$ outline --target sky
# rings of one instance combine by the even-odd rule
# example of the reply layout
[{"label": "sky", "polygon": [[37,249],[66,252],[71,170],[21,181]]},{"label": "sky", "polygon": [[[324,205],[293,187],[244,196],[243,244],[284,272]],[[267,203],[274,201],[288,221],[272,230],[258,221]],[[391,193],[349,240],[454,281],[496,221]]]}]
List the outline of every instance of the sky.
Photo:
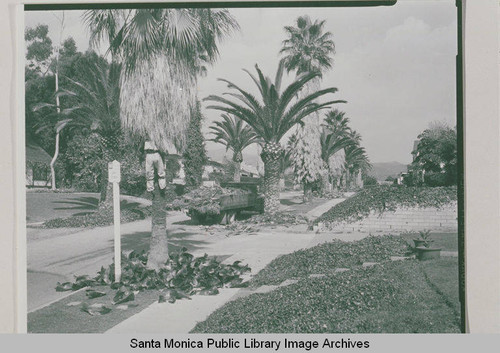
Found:
[{"label": "sky", "polygon": [[[242,69],[255,72],[254,65],[258,64],[264,74],[274,78],[278,65],[281,43],[286,37],[284,26],[294,25],[297,17],[306,14],[313,19],[325,20],[324,30],[332,33],[336,49],[333,59],[334,63],[332,69],[323,75],[321,86],[339,88],[333,98],[348,101],[333,107],[346,112],[351,127],[359,132],[371,162],[398,162],[406,164],[411,162],[411,150],[418,135],[434,121],[446,122],[451,126],[456,126],[455,89],[455,57],[457,53],[456,9],[454,0],[421,0],[417,1],[399,1],[396,5],[388,7],[346,8],[270,8],[230,9],[242,29],[219,44],[220,57],[214,65],[208,68],[208,74],[198,80],[198,97],[203,98],[212,94],[219,95],[227,91],[226,85],[216,79],[224,78],[256,94],[254,83]],[[88,47],[88,34],[81,20],[82,11],[64,11],[65,25],[62,39],[72,36],[75,40],[79,51],[85,51]],[[59,41],[61,12],[43,11],[39,12],[26,12],[25,25],[30,28],[40,23],[49,25],[49,35],[55,43]],[[210,138],[208,127],[216,120],[220,119],[220,112],[203,108],[204,119],[203,130],[206,137]],[[225,146],[208,141],[206,145],[209,156],[220,161],[225,153]],[[255,165],[258,161],[256,146],[244,150],[244,161]],[[104,54],[106,48],[102,47],[97,50]],[[290,72],[289,83],[294,74]]]}]

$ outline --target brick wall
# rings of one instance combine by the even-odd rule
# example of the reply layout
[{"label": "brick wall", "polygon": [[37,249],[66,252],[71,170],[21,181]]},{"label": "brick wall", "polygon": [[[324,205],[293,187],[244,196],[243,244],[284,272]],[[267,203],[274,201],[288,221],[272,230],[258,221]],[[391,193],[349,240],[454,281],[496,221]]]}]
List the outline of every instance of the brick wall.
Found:
[{"label": "brick wall", "polygon": [[454,202],[439,209],[433,208],[399,208],[394,211],[386,211],[382,213],[372,211],[369,216],[360,221],[349,223],[345,222],[332,224],[333,223],[319,223],[318,226],[322,231],[329,230],[337,232],[391,232],[395,233],[407,231],[419,231],[423,230],[442,231],[457,231],[458,226],[457,213],[457,204]]}]

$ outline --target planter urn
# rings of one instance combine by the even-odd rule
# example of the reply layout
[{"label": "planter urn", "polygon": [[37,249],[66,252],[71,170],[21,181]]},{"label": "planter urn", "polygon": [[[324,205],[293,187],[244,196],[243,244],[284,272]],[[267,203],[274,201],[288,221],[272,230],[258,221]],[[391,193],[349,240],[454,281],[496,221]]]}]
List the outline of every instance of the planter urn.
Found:
[{"label": "planter urn", "polygon": [[441,248],[432,248],[421,246],[417,247],[416,248],[417,253],[416,255],[417,259],[421,261],[429,260],[434,259],[440,258],[440,256]]},{"label": "planter urn", "polygon": [[414,245],[415,243],[415,248],[420,247],[429,247],[433,240],[415,239],[413,239]]}]

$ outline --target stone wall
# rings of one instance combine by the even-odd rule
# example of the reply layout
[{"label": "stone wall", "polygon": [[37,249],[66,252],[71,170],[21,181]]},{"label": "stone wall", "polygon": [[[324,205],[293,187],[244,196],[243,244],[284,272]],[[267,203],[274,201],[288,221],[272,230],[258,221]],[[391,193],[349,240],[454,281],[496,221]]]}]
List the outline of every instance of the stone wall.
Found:
[{"label": "stone wall", "polygon": [[332,224],[333,223],[318,223],[319,231],[350,232],[387,232],[398,233],[408,231],[420,231],[424,230],[441,231],[457,231],[458,227],[457,212],[457,204],[455,202],[438,208],[399,208],[394,211],[386,211],[381,213],[373,211],[363,220],[351,223],[344,222]]}]

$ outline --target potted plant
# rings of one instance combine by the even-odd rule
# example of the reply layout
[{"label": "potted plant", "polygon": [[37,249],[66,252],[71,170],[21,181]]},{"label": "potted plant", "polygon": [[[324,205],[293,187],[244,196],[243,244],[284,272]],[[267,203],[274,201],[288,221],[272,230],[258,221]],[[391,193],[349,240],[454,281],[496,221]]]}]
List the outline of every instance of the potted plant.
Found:
[{"label": "potted plant", "polygon": [[415,248],[420,247],[426,247],[426,248],[430,247],[430,246],[433,241],[434,240],[430,239],[431,235],[430,234],[430,230],[424,230],[419,232],[419,236],[421,236],[417,239],[413,239],[415,246]]},{"label": "potted plant", "polygon": [[420,237],[419,239],[414,239],[416,254],[417,259],[422,260],[428,260],[438,258],[440,258],[440,254],[441,248],[431,248],[430,246],[433,241],[430,237],[430,230],[419,231]]}]

